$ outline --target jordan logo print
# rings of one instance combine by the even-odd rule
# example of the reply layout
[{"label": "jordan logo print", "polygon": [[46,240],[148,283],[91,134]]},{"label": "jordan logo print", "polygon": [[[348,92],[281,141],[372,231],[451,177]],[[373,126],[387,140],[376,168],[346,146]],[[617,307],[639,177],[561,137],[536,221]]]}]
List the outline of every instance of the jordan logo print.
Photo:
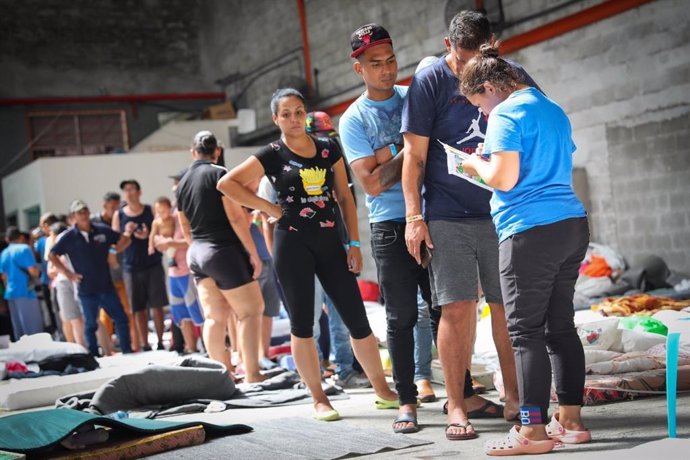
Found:
[{"label": "jordan logo print", "polygon": [[466,132],[466,133],[470,133],[466,137],[455,143],[459,145],[463,143],[476,137],[478,137],[483,140],[485,138],[485,134],[481,132],[480,125],[480,121],[482,117],[481,109],[478,109],[478,114],[477,118],[472,120],[472,122]]}]

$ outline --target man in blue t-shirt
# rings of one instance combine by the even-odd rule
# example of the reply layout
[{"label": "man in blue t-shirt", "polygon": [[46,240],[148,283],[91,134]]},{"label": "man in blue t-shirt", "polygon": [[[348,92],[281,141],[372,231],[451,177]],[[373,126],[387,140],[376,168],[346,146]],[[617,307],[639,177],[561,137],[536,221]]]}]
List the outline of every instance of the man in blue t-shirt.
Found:
[{"label": "man in blue t-shirt", "polygon": [[20,336],[35,334],[43,332],[44,326],[41,308],[35,292],[30,286],[30,278],[39,276],[39,269],[31,249],[28,245],[21,242],[22,235],[17,227],[9,226],[6,232],[6,240],[9,245],[0,256],[0,271],[5,287],[4,298],[8,301],[13,331],[15,340],[19,340]]},{"label": "man in blue t-shirt", "polygon": [[353,69],[364,81],[367,90],[346,111],[341,118],[339,126],[344,153],[355,175],[365,191],[371,229],[372,252],[376,263],[379,282],[385,301],[387,317],[387,337],[400,404],[399,414],[393,425],[394,432],[409,433],[418,431],[416,408],[417,400],[417,388],[415,384],[414,329],[418,315],[417,292],[419,286],[428,303],[430,301],[429,280],[427,270],[416,263],[407,251],[403,238],[405,226],[405,208],[400,179],[404,155],[400,128],[403,103],[407,88],[395,84],[397,77],[397,63],[390,36],[384,28],[377,24],[367,24],[357,29],[351,37]]},{"label": "man in blue t-shirt", "polygon": [[[89,351],[94,356],[98,355],[98,345],[96,337],[97,323],[101,306],[105,309],[109,316],[113,319],[123,354],[131,352],[128,318],[117,294],[111,277],[108,259],[110,248],[114,245],[116,251],[120,252],[130,244],[132,234],[136,229],[136,223],[128,222],[125,227],[125,231],[121,234],[104,225],[91,223],[89,209],[83,201],[76,200],[70,204],[70,214],[75,218],[75,225],[62,236],[51,249],[49,259],[60,273],[64,274],[69,280],[78,284],[78,295],[82,306],[85,323],[85,336]],[[70,270],[60,261],[59,255],[68,255],[75,271]]]},{"label": "man in blue t-shirt", "polygon": [[[415,75],[411,83],[403,111],[402,126],[405,148],[402,182],[405,199],[407,227],[405,237],[408,251],[420,263],[422,255],[422,243],[433,250],[430,272],[433,303],[442,307],[438,344],[448,396],[448,425],[445,436],[452,440],[470,439],[477,436],[468,419],[499,415],[511,419],[517,416],[518,398],[514,359],[508,335],[499,280],[498,259],[498,242],[490,214],[490,192],[457,176],[453,161],[447,155],[439,140],[466,153],[473,153],[485,136],[487,118],[459,92],[459,75],[467,61],[477,54],[480,46],[493,40],[488,19],[479,12],[462,11],[451,20],[448,36],[444,40],[448,54]],[[484,295],[491,309],[493,335],[499,356],[506,392],[506,408],[491,404],[473,411],[463,399],[464,377],[469,364],[476,321],[475,314],[479,281]],[[516,65],[527,84],[534,85],[533,81]],[[422,209],[422,184],[424,188],[424,215]]]}]

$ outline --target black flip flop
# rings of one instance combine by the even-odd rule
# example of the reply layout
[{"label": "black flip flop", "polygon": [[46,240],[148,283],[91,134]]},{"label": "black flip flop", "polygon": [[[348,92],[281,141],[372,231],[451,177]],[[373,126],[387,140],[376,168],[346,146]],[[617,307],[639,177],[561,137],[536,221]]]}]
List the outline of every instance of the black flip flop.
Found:
[{"label": "black flip flop", "polygon": [[[477,409],[467,413],[467,417],[475,419],[488,418],[503,418],[504,409],[504,405],[499,405],[491,401],[487,401],[484,405]],[[492,412],[487,410],[492,407],[495,407],[495,411]]]},{"label": "black flip flop", "polygon": [[[468,412],[467,415],[468,418],[503,418],[503,412],[504,406],[496,404],[491,401],[487,401],[485,404],[478,409]],[[448,413],[448,402],[446,401],[443,406],[443,413],[446,414]],[[496,408],[495,412],[489,412],[486,410],[492,406],[495,406]]]},{"label": "black flip flop", "polygon": [[[467,433],[467,428],[473,426],[469,422],[465,425],[457,423],[451,423],[447,425],[446,424],[445,433],[447,440],[453,441],[464,440],[469,440],[477,438],[478,436],[477,432]],[[465,434],[449,434],[447,430],[452,427],[464,428]]]},{"label": "black flip flop", "polygon": [[[419,431],[418,421],[416,416],[410,413],[404,413],[396,418],[393,423],[393,430],[395,433],[408,434],[415,433]],[[395,428],[395,423],[411,423],[414,425],[410,427],[410,426],[402,428]]]}]

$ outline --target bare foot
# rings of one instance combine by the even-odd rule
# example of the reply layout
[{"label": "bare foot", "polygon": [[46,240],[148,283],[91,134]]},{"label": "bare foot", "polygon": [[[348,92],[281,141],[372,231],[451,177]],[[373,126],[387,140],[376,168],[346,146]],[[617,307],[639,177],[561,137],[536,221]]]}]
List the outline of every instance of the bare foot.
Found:
[{"label": "bare foot", "polygon": [[550,439],[546,432],[545,425],[531,425],[529,426],[522,426],[519,431],[520,434],[524,436],[528,439],[534,441],[544,441]]},{"label": "bare foot", "polygon": [[314,405],[314,409],[316,413],[325,413],[335,410],[327,399],[325,402],[315,402]]},{"label": "bare foot", "polygon": [[[478,410],[485,406],[489,400],[478,395],[474,395],[464,399],[465,406],[468,412]],[[490,404],[483,411],[487,414],[496,414],[497,409],[497,405]]]},{"label": "bare foot", "polygon": [[514,421],[518,419],[519,411],[519,403],[516,401],[506,401],[504,405],[504,409],[503,416],[506,421]]},{"label": "bare foot", "polygon": [[248,374],[244,376],[245,383],[256,383],[261,382],[267,379],[268,377],[260,373],[256,373],[258,374],[251,374],[253,375]]},{"label": "bare foot", "polygon": [[[446,437],[461,436],[473,437],[476,436],[475,431],[468,418],[465,412],[458,406],[451,409],[449,404],[448,416],[447,419],[448,425],[446,428]],[[469,398],[464,400],[467,404]]]},{"label": "bare foot", "polygon": [[381,393],[377,392],[376,395],[380,398],[390,401],[397,401],[398,399],[398,394],[388,388],[383,392]]}]

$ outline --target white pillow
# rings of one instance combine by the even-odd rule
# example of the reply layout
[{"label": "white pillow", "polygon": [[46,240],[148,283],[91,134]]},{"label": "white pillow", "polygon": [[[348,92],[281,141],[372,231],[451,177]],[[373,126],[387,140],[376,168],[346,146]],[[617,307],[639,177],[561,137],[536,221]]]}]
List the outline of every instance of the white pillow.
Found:
[{"label": "white pillow", "polygon": [[577,328],[578,334],[584,347],[591,347],[595,349],[617,351],[621,351],[621,332],[618,328],[619,318],[608,318],[601,320],[580,324]]},{"label": "white pillow", "polygon": [[622,339],[623,351],[626,353],[639,351],[644,352],[655,346],[666,342],[666,337],[659,334],[630,330],[626,329],[622,329]]}]

